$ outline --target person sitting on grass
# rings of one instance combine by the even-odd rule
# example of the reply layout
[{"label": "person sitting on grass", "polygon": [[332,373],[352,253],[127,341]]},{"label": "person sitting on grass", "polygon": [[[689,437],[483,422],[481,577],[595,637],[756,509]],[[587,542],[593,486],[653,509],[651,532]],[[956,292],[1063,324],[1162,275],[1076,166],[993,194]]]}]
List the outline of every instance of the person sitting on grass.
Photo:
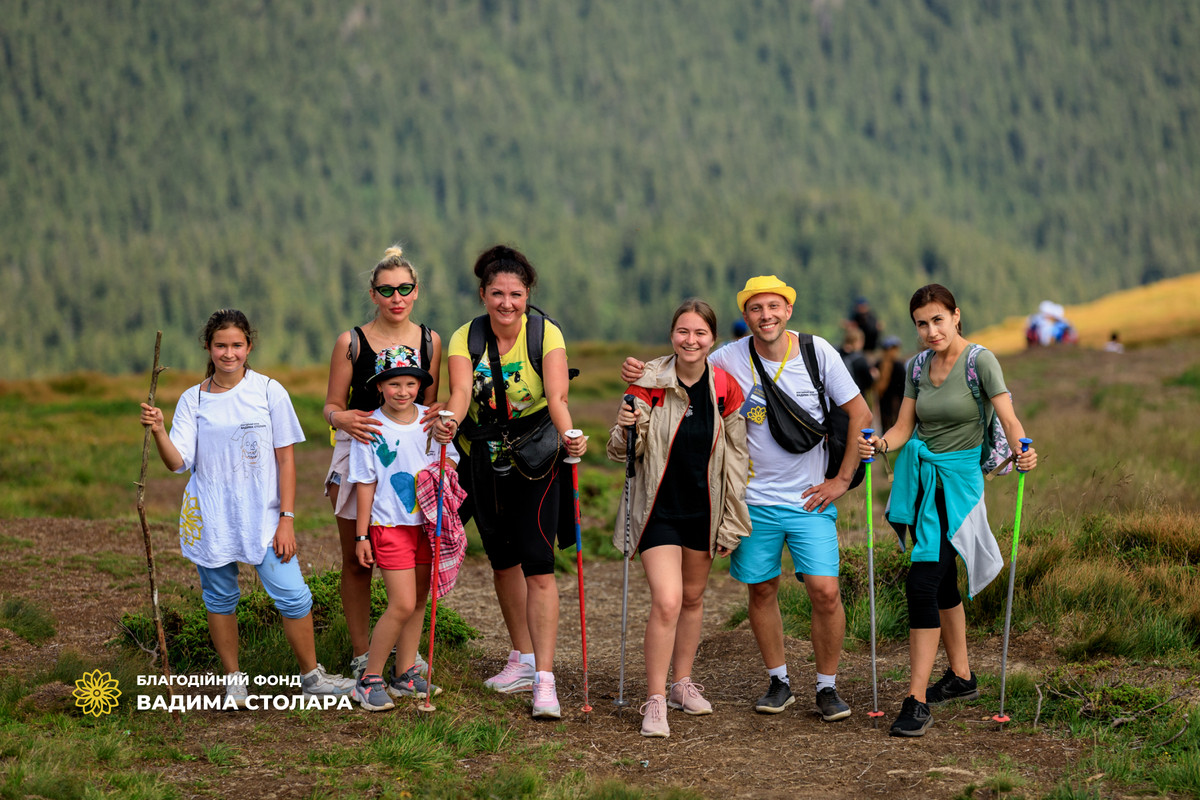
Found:
[{"label": "person sitting on grass", "polygon": [[347,695],[354,686],[351,680],[326,673],[315,657],[311,593],[300,572],[294,528],[295,468],[293,445],[305,439],[287,391],[277,382],[252,370],[247,361],[254,344],[254,332],[243,312],[226,308],[211,315],[200,338],[209,355],[206,378],[180,396],[168,435],[161,409],[141,403],[141,424],[149,427],[162,462],[173,472],[191,471],[180,514],[181,553],[197,566],[212,641],[226,675],[226,701],[244,708],[248,698],[248,677],[239,667],[236,607],[239,600],[238,561],[254,565],[265,589],[282,615],[284,633],[299,662],[303,693]]},{"label": "person sitting on grass", "polygon": [[[418,475],[431,459],[430,442],[420,422],[427,408],[416,403],[432,382],[431,374],[421,367],[417,352],[404,344],[383,350],[377,355],[375,375],[367,382],[377,390],[383,404],[372,413],[378,424],[370,445],[354,439],[350,445],[348,481],[355,486],[357,508],[356,555],[363,568],[369,570],[377,564],[382,571],[389,604],[372,631],[365,670],[354,687],[353,696],[367,711],[382,711],[394,707],[389,695],[396,698],[437,696],[442,689],[428,684],[415,663],[429,589],[433,553],[425,528],[425,517],[418,503]],[[382,671],[393,646],[397,655],[389,680],[384,682]],[[448,444],[447,459],[457,463],[458,452]]]}]

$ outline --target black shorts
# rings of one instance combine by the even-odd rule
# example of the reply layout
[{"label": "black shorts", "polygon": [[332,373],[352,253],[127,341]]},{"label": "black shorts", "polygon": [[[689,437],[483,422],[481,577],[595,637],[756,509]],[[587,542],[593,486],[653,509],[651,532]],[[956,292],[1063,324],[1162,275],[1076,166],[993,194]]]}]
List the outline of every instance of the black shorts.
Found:
[{"label": "black shorts", "polygon": [[642,553],[653,547],[668,545],[679,546],[686,549],[707,552],[710,548],[709,519],[705,517],[688,519],[662,519],[652,516],[638,544],[638,552]]},{"label": "black shorts", "polygon": [[565,518],[563,512],[574,510],[564,508],[562,503],[564,481],[569,480],[561,464],[556,465],[549,473],[536,480],[527,479],[515,469],[503,476],[496,476],[487,461],[474,476],[474,515],[484,548],[493,570],[499,571],[520,565],[525,576],[554,573],[554,545],[560,534]]}]

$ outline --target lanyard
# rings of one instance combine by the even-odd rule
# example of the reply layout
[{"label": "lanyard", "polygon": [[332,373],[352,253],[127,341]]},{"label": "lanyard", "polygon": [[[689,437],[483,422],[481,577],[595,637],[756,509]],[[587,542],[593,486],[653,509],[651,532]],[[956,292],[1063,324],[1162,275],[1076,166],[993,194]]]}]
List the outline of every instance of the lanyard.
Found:
[{"label": "lanyard", "polygon": [[[788,339],[788,343],[784,358],[772,379],[776,384],[779,378],[792,350],[792,341],[790,333],[784,332]],[[757,385],[757,373],[753,363],[753,358],[748,348],[748,357],[750,358],[752,379]],[[750,348],[754,347],[753,339],[749,344]]]}]

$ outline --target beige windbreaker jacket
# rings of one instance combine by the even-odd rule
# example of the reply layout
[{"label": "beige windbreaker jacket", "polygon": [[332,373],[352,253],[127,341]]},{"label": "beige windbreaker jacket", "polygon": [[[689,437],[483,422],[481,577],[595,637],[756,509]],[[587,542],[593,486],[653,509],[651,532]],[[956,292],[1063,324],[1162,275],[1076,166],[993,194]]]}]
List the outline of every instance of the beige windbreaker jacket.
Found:
[{"label": "beige windbreaker jacket", "polygon": [[[635,443],[636,475],[629,483],[632,497],[629,540],[626,546],[626,498],[623,492],[617,515],[613,539],[614,546],[632,558],[647,524],[665,470],[673,439],[688,407],[687,391],[677,383],[674,355],[648,361],[642,377],[629,390],[639,411]],[[739,412],[744,399],[741,389],[731,376],[726,375],[725,414],[721,416],[715,389],[716,366],[710,364],[708,372],[709,388],[714,416],[714,437],[708,461],[708,483],[706,495],[697,494],[697,502],[708,502],[710,510],[710,554],[715,554],[718,545],[734,550],[742,537],[750,536],[750,522],[745,493],[748,477],[748,452],[744,419]],[[607,447],[608,458],[625,464],[627,448],[627,429],[613,423]],[[649,400],[653,389],[664,389],[662,403],[651,411]]]}]

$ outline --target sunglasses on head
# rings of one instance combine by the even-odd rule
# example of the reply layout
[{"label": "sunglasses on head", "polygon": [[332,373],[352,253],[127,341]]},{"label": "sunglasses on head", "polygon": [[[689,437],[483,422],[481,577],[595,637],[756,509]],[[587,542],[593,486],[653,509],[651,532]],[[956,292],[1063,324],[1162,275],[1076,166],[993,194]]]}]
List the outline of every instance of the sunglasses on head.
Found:
[{"label": "sunglasses on head", "polygon": [[393,286],[391,285],[376,285],[371,288],[385,298],[390,298],[396,291],[402,296],[407,296],[411,294],[416,287],[415,283],[409,282]]}]

